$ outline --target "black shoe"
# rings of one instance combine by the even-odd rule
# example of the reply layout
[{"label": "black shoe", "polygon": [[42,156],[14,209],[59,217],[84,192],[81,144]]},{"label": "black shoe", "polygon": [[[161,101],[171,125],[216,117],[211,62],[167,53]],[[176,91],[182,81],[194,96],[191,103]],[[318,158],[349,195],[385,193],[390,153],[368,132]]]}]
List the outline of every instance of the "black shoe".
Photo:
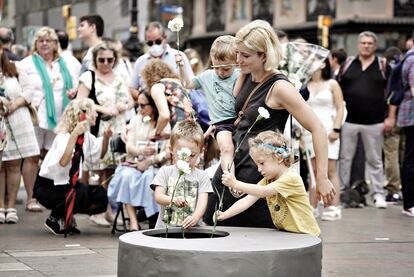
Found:
[{"label": "black shoe", "polygon": [[402,200],[401,196],[397,193],[393,193],[395,194],[390,194],[386,195],[385,199],[386,201],[387,202],[396,203],[400,201],[402,201]]},{"label": "black shoe", "polygon": [[63,230],[63,228],[61,228],[61,225],[58,219],[56,219],[51,216],[49,216],[46,220],[45,224],[44,224],[47,229],[52,233],[55,235],[59,235],[64,233]]},{"label": "black shoe", "polygon": [[81,231],[75,227],[74,226],[70,226],[68,232],[70,234],[81,234]]}]

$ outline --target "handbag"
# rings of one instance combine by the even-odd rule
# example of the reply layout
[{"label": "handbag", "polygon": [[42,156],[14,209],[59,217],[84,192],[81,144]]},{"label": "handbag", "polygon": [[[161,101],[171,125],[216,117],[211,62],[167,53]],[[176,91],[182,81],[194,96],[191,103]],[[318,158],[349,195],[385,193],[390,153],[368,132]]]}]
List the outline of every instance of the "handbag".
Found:
[{"label": "handbag", "polygon": [[30,104],[27,105],[27,106],[31,119],[32,122],[34,127],[39,126],[39,121],[37,113],[37,110]]},{"label": "handbag", "polygon": [[[241,110],[238,112],[237,117],[234,123],[233,122],[234,127],[238,127],[237,126],[243,118],[244,116],[244,112],[247,107],[249,101],[256,91],[265,83],[277,74],[278,73],[272,73],[274,74],[270,74],[263,79],[250,93],[246,99]],[[272,84],[272,87],[269,89],[271,90],[273,86]]]}]

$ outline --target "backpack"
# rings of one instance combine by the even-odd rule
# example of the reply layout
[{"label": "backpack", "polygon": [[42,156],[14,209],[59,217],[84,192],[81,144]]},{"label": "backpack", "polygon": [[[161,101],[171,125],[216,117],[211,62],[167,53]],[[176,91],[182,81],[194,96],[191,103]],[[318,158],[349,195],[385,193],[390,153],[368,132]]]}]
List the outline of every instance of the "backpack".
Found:
[{"label": "backpack", "polygon": [[[349,68],[352,63],[356,58],[355,56],[348,56],[344,63],[341,66],[338,74],[336,79],[337,79],[338,82],[341,82],[342,78],[346,72]],[[378,57],[378,62],[382,77],[386,80],[387,78],[387,68],[386,59],[381,57]]]},{"label": "backpack", "polygon": [[408,88],[408,84],[404,84],[403,79],[402,72],[404,61],[410,56],[414,55],[414,51],[410,51],[399,61],[398,61],[392,69],[389,76],[386,89],[387,93],[387,105],[394,105],[399,106],[402,101],[404,97],[404,93]]}]

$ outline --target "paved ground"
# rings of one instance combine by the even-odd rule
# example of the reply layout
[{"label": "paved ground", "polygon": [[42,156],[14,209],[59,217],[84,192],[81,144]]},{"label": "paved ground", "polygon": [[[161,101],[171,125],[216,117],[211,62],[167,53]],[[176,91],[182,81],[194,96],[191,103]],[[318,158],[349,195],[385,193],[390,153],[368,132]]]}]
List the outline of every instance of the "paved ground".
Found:
[{"label": "paved ground", "polygon": [[[117,259],[118,235],[111,235],[109,228],[101,228],[93,226],[85,215],[76,217],[82,234],[66,238],[54,236],[47,232],[42,225],[48,213],[25,213],[23,205],[18,205],[18,211],[21,219],[19,224],[13,225],[0,225],[0,276],[116,276],[117,268]],[[342,221],[320,223],[323,234],[323,276],[414,276],[414,219],[401,216],[401,206],[391,206],[386,210],[380,210],[370,207],[359,209],[346,209],[343,213],[344,217]]]}]

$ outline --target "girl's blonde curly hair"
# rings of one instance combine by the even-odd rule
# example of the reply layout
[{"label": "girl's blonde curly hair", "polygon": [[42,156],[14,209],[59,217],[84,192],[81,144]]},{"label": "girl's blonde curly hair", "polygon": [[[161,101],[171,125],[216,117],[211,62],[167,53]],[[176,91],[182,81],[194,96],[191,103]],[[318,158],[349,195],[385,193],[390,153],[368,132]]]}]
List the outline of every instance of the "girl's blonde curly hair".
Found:
[{"label": "girl's blonde curly hair", "polygon": [[71,101],[65,109],[58,124],[56,128],[56,132],[66,132],[71,133],[79,122],[81,113],[86,112],[86,120],[89,121],[94,111],[93,106],[94,108],[94,101],[88,98],[84,98],[82,99],[75,99]]},{"label": "girl's blonde curly hair", "polygon": [[150,62],[142,69],[141,74],[142,77],[145,83],[147,90],[150,91],[153,85],[160,82],[161,79],[166,78],[173,78],[178,79],[178,75],[173,71],[169,65],[159,59],[155,59]]},{"label": "girl's blonde curly hair", "polygon": [[249,139],[250,155],[253,151],[255,153],[259,153],[265,156],[275,158],[282,158],[284,163],[289,168],[294,159],[287,146],[286,140],[282,133],[273,131],[265,131],[260,133],[256,137]]}]

